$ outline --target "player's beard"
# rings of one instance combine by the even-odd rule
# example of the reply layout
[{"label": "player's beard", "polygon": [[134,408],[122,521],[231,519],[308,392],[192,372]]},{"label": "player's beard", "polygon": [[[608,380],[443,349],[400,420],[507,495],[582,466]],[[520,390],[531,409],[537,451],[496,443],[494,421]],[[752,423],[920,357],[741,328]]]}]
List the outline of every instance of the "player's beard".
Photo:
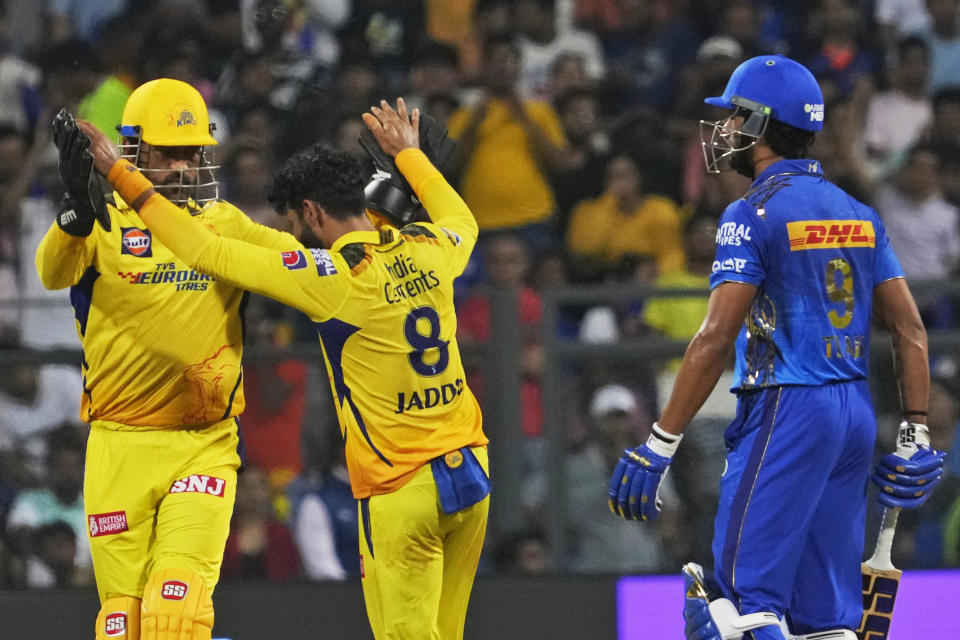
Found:
[{"label": "player's beard", "polygon": [[754,167],[752,158],[751,147],[743,150],[734,152],[730,155],[729,164],[730,168],[739,174],[754,180]]},{"label": "player's beard", "polygon": [[296,212],[299,222],[300,229],[296,239],[306,248],[327,248],[319,237],[307,224],[302,213]]}]

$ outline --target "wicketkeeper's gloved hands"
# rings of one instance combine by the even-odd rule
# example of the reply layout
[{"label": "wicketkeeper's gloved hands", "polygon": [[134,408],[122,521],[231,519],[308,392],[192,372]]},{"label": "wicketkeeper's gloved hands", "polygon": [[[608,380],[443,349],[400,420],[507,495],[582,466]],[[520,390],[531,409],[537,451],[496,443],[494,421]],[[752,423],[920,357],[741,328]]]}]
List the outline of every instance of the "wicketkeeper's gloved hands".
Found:
[{"label": "wicketkeeper's gloved hands", "polygon": [[611,477],[608,493],[608,503],[612,512],[626,519],[656,520],[660,512],[661,502],[658,496],[659,486],[671,463],[683,436],[666,433],[654,422],[648,442],[636,448],[625,450]]},{"label": "wicketkeeper's gloved hands", "polygon": [[900,426],[897,452],[884,456],[875,468],[872,480],[879,488],[878,501],[886,507],[912,509],[920,506],[928,499],[943,474],[943,463],[946,453],[930,449],[927,425],[903,421]]},{"label": "wicketkeeper's gloved hands", "polygon": [[88,236],[92,231],[95,219],[90,209],[78,207],[76,201],[68,194],[66,194],[60,203],[56,220],[59,227],[65,232],[73,236],[82,237]]},{"label": "wicketkeeper's gloved hands", "polygon": [[[93,166],[93,158],[89,151],[90,139],[79,127],[73,116],[62,108],[56,115],[52,124],[53,140],[59,151],[59,162],[58,166],[61,179],[72,205],[72,209],[79,220],[97,220],[106,231],[110,231],[111,223],[102,186],[96,171]],[[73,235],[88,235],[93,225],[84,233],[75,233],[64,226],[60,219],[65,210],[62,203],[58,223],[64,230]],[[86,221],[75,228],[80,229],[86,228]]]},{"label": "wicketkeeper's gloved hands", "polygon": [[[371,182],[365,187],[366,207],[387,216],[396,226],[401,227],[417,219],[422,212],[423,208],[413,189],[397,167],[393,156],[382,149],[371,131],[366,127],[361,133],[359,143],[370,158],[376,172],[371,178]],[[419,147],[437,169],[443,174],[447,174],[457,143],[449,137],[447,129],[428,114],[420,113],[418,127]]]}]

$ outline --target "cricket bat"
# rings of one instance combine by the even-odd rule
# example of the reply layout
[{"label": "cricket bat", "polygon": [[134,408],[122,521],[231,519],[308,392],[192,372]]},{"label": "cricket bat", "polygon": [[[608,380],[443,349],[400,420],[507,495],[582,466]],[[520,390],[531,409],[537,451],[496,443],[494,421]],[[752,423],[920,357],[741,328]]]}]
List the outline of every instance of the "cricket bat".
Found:
[{"label": "cricket bat", "polygon": [[[863,613],[857,632],[857,637],[861,640],[889,640],[889,633],[896,596],[902,574],[892,563],[891,550],[900,508],[884,508],[881,527],[874,553],[868,560],[861,565],[862,581]],[[904,421],[898,431],[896,455],[908,460],[917,451],[919,446],[930,446],[929,438],[926,428]]]},{"label": "cricket bat", "polygon": [[860,624],[856,632],[859,640],[888,640],[896,596],[901,577],[903,572],[895,568],[891,560],[891,549],[900,508],[885,508],[875,550],[871,558],[861,564],[862,580],[863,613]]}]

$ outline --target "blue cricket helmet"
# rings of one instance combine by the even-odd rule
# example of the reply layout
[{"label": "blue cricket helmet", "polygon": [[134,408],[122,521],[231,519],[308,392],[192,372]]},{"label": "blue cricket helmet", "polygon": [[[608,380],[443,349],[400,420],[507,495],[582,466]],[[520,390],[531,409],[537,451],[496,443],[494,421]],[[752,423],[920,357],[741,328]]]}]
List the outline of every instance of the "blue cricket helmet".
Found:
[{"label": "blue cricket helmet", "polygon": [[722,96],[704,99],[707,104],[730,109],[743,108],[809,132],[819,131],[823,128],[824,108],[822,91],[815,77],[804,65],[782,55],[762,55],[747,60],[734,69]]}]

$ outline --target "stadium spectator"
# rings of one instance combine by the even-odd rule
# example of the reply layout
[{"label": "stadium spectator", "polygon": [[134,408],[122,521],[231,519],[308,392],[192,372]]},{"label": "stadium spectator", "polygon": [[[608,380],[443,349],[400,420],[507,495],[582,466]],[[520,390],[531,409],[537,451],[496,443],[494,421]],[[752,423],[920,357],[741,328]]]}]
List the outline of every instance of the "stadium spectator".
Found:
[{"label": "stadium spectator", "polygon": [[557,204],[557,227],[560,237],[566,236],[570,216],[574,208],[580,201],[597,197],[603,190],[605,168],[610,156],[610,139],[601,128],[599,99],[593,91],[584,87],[574,87],[557,96],[554,103],[569,144],[568,151],[568,165],[551,173],[551,184]]},{"label": "stadium spectator", "polygon": [[613,29],[600,34],[607,67],[606,99],[612,112],[619,113],[628,109],[642,108],[663,110],[668,108],[677,90],[681,69],[693,60],[699,38],[676,5],[661,5],[662,11],[655,11],[652,3],[645,0],[623,0],[619,3],[620,19]]},{"label": "stadium spectator", "polygon": [[913,281],[944,279],[949,277],[956,271],[960,257],[960,221],[957,208],[946,201],[941,194],[939,173],[941,160],[938,151],[927,145],[920,145],[911,149],[905,164],[892,182],[879,185],[875,205],[884,222],[891,241],[898,254],[905,273]]},{"label": "stadium spectator", "polygon": [[689,341],[699,328],[706,314],[709,280],[712,269],[717,229],[716,219],[711,217],[694,217],[687,221],[684,233],[684,242],[686,262],[680,269],[658,274],[652,283],[654,288],[665,290],[678,289],[702,290],[704,295],[684,297],[653,297],[648,300],[643,310],[642,319],[645,325],[671,339]]},{"label": "stadium spectator", "polygon": [[669,522],[657,529],[646,523],[623,521],[609,517],[609,511],[604,503],[604,481],[626,447],[640,435],[640,426],[653,418],[652,409],[641,405],[632,391],[625,386],[610,384],[596,389],[589,403],[588,437],[582,446],[568,455],[566,461],[566,480],[568,491],[567,526],[572,536],[573,552],[570,569],[578,573],[643,573],[666,570],[667,555],[659,536],[670,529]]},{"label": "stadium spectator", "polygon": [[871,178],[880,181],[885,179],[901,165],[907,152],[920,138],[933,121],[933,106],[927,91],[930,62],[928,49],[924,40],[915,35],[898,42],[896,60],[890,71],[891,87],[874,95],[868,105],[864,126],[862,143],[865,147],[866,161]]},{"label": "stadium spectator", "polygon": [[301,497],[296,507],[292,527],[294,537],[303,565],[305,576],[313,580],[339,580],[360,577],[357,503],[351,492],[342,439],[338,430],[330,429],[330,447],[333,451],[333,459],[329,467],[322,475]]},{"label": "stadium spectator", "polygon": [[556,239],[553,217],[556,206],[545,169],[563,168],[570,159],[557,113],[546,103],[521,99],[517,92],[521,60],[519,50],[508,36],[492,36],[484,45],[484,89],[476,102],[455,112],[449,122],[450,135],[459,140],[455,164],[461,175],[461,193],[476,217],[481,233],[497,230],[515,229],[533,250],[552,246]]},{"label": "stadium spectator", "polygon": [[272,159],[267,148],[250,144],[233,145],[228,157],[223,162],[224,189],[227,197],[251,219],[257,223],[287,231],[282,220],[265,200],[273,170]]},{"label": "stadium spectator", "polygon": [[76,37],[86,42],[93,42],[97,39],[102,25],[111,17],[123,11],[129,0],[53,0],[46,5],[48,24],[48,31],[52,42],[61,42],[72,37]]},{"label": "stadium spectator", "polygon": [[[81,492],[84,474],[84,440],[74,425],[66,424],[52,432],[47,439],[47,471],[43,487],[20,491],[11,507],[7,522],[7,528],[18,549],[24,556],[48,559],[43,563],[55,571],[44,572],[40,565],[28,560],[27,587],[65,586],[60,582],[65,579],[72,584],[92,585],[93,572],[88,536],[88,525]],[[67,544],[73,553],[68,557],[73,571],[65,571],[63,565],[52,560],[62,555]],[[71,532],[70,536],[61,535],[56,528],[44,532],[43,528],[55,523],[65,523]]]},{"label": "stadium spectator", "polygon": [[[542,433],[541,379],[543,362],[543,347],[539,337],[542,318],[541,297],[525,282],[530,262],[528,249],[518,236],[507,232],[490,237],[483,249],[483,264],[491,287],[515,292],[517,296],[519,319],[521,330],[521,351],[519,357],[522,380],[521,397],[522,413],[519,426],[526,438],[538,438]],[[492,337],[492,322],[489,296],[481,293],[468,297],[458,307],[457,338],[464,346],[486,344]],[[484,381],[478,372],[470,371],[468,382],[479,398],[484,398]]]},{"label": "stadium spectator", "polygon": [[419,108],[426,112],[429,99],[439,95],[456,96],[460,93],[460,74],[456,48],[451,46],[430,41],[425,41],[416,48],[410,63],[407,81],[408,88],[405,99],[411,108]]},{"label": "stadium spectator", "polygon": [[814,36],[816,45],[807,65],[822,85],[825,102],[848,98],[856,91],[864,91],[875,83],[873,76],[879,66],[879,59],[875,52],[867,46],[868,39],[863,36],[864,19],[857,7],[847,0],[822,0],[808,18],[808,33]]},{"label": "stadium spectator", "polygon": [[645,183],[635,161],[630,156],[622,154],[611,158],[606,167],[604,192],[597,198],[582,202],[573,210],[566,238],[566,246],[574,262],[574,279],[582,281],[623,269],[623,260],[630,255],[654,257],[658,273],[667,273],[682,267],[685,259],[681,235],[681,220],[677,205],[666,197],[644,193]]},{"label": "stadium spectator", "polygon": [[898,41],[905,37],[927,30],[931,22],[931,18],[926,5],[926,0],[876,0],[874,7],[874,19],[876,27],[877,38],[885,47],[889,51],[893,51]]},{"label": "stadium spectator", "polygon": [[[34,485],[44,477],[48,438],[57,428],[66,423],[78,425],[79,413],[78,397],[84,386],[79,374],[74,368],[60,365],[45,365],[35,361],[24,361],[17,363],[9,363],[0,368],[0,459],[2,466],[20,483]],[[0,355],[17,346],[18,342],[8,341],[0,345]]]},{"label": "stadium spectator", "polygon": [[492,567],[496,575],[519,576],[534,576],[548,574],[554,570],[551,560],[547,537],[542,530],[534,528],[515,531],[500,537],[493,550]]},{"label": "stadium spectator", "polygon": [[558,23],[557,0],[520,0],[514,4],[513,12],[514,24],[518,32],[521,63],[519,90],[522,96],[549,99],[552,95],[550,79],[556,64],[562,56],[574,55],[582,60],[586,76],[593,82],[599,82],[605,74],[603,53],[598,39],[591,33],[573,28],[561,28]]},{"label": "stadium spectator", "polygon": [[[41,81],[40,69],[10,51],[3,40],[0,40],[0,125],[10,126],[23,135],[28,134],[36,123],[37,111]],[[0,38],[5,38],[10,26],[5,17],[6,11],[4,4],[0,4]]]},{"label": "stadium spectator", "polygon": [[931,53],[930,91],[934,93],[945,87],[960,85],[960,3],[956,0],[927,0],[927,6],[931,19],[931,25],[919,34],[927,41]]},{"label": "stadium spectator", "polygon": [[79,538],[72,527],[62,520],[56,520],[33,529],[31,537],[29,551],[24,567],[23,586],[29,589],[43,589],[56,588],[61,589],[74,586],[88,586],[89,579],[78,579],[78,569],[74,561],[79,545]]},{"label": "stadium spectator", "polygon": [[221,575],[222,581],[253,581],[286,582],[299,576],[301,569],[298,553],[288,528],[276,519],[273,510],[273,495],[268,476],[256,466],[249,466],[238,476],[237,498],[224,553]]}]

